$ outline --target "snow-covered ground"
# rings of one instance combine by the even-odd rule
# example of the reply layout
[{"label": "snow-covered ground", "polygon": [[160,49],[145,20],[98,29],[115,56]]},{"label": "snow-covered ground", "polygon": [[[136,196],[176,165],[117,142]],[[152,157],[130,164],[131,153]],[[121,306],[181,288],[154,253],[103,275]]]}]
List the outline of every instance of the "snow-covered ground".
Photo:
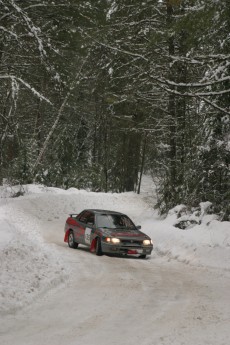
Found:
[{"label": "snow-covered ground", "polygon": [[[67,344],[130,344],[134,342],[148,345],[159,344],[166,345],[193,344],[229,345],[230,303],[230,222],[217,222],[214,216],[200,214],[200,224],[186,230],[182,230],[173,226],[177,219],[177,208],[165,219],[161,219],[153,209],[154,203],[154,185],[145,176],[141,196],[134,193],[94,193],[72,188],[66,191],[37,185],[28,185],[23,187],[24,196],[11,197],[17,191],[5,186],[0,188],[0,344],[8,345]],[[154,253],[146,260],[131,258],[96,257],[86,249],[71,250],[63,241],[65,220],[70,212],[78,213],[85,208],[97,208],[110,209],[127,213],[154,241]],[[73,329],[69,326],[73,323]]]}]

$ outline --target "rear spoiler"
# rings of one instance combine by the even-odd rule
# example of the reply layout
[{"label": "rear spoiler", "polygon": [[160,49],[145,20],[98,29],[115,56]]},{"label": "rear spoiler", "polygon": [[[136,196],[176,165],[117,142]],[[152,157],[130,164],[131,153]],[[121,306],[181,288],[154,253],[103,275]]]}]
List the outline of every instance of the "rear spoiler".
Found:
[{"label": "rear spoiler", "polygon": [[70,217],[73,218],[71,217],[75,217],[79,214],[73,213],[69,214]]}]

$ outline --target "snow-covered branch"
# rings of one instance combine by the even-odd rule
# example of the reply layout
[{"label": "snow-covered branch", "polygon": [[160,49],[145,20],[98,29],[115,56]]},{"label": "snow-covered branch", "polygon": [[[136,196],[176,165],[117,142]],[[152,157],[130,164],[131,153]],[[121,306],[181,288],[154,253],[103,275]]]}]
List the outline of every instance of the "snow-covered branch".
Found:
[{"label": "snow-covered branch", "polygon": [[195,93],[189,92],[180,92],[174,89],[166,87],[167,86],[160,85],[160,87],[169,93],[174,94],[180,96],[196,97],[211,96],[217,96],[230,93],[230,89],[218,91],[200,92],[193,92]]},{"label": "snow-covered branch", "polygon": [[[166,84],[171,86],[180,87],[193,88],[197,88],[211,86],[225,82],[230,80],[230,76],[225,76],[227,77],[223,77],[217,80],[207,82],[193,83],[181,83],[183,82],[177,83],[176,82],[166,79],[153,77],[154,79],[163,84]],[[228,93],[230,91],[229,89]]]},{"label": "snow-covered branch", "polygon": [[9,0],[9,1],[11,5],[22,18],[23,20],[26,24],[28,28],[31,35],[33,35],[36,40],[38,44],[38,48],[41,58],[44,58],[47,54],[44,48],[43,42],[41,38],[39,37],[39,33],[41,32],[40,28],[36,27],[25,11],[16,4],[14,0]]},{"label": "snow-covered branch", "polygon": [[230,55],[220,54],[212,54],[208,55],[203,55],[187,56],[169,55],[168,54],[167,58],[174,62],[185,62],[189,64],[193,64],[202,65],[210,61],[214,62],[215,60],[216,62],[223,61],[229,61],[230,59]]},{"label": "snow-covered branch", "polygon": [[22,79],[22,78],[12,75],[0,75],[0,79],[11,79],[13,81],[18,81],[31,91],[32,93],[40,99],[46,102],[51,105],[52,105],[52,102],[50,101],[40,93],[33,87],[27,82]]},{"label": "snow-covered branch", "polygon": [[118,48],[102,42],[94,38],[87,33],[85,32],[83,33],[83,31],[80,27],[79,30],[81,32],[89,38],[93,41],[99,45],[100,45],[110,50],[113,50],[121,53],[127,55],[140,58],[145,61],[149,61],[144,55],[136,53],[131,52],[133,51],[129,51],[122,49]]},{"label": "snow-covered branch", "polygon": [[211,101],[204,97],[199,97],[200,99],[213,107],[218,110],[228,115],[230,115],[230,110],[225,109],[219,106],[215,103]]},{"label": "snow-covered branch", "polygon": [[16,40],[18,38],[16,34],[15,33],[11,31],[6,29],[5,27],[1,26],[0,25],[0,30],[1,30],[9,34],[15,38]]}]

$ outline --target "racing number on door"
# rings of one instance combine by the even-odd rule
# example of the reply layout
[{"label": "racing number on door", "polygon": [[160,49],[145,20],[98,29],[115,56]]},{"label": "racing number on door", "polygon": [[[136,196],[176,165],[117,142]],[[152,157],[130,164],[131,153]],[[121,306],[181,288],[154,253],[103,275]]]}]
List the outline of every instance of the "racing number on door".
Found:
[{"label": "racing number on door", "polygon": [[85,231],[85,243],[90,245],[90,241],[91,229],[90,228],[86,228]]}]

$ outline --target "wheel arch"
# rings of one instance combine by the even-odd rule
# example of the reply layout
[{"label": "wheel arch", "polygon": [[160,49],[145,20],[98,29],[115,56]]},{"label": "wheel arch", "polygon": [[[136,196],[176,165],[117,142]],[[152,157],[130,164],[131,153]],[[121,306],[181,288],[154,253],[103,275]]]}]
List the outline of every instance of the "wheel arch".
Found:
[{"label": "wheel arch", "polygon": [[68,237],[70,232],[72,231],[73,232],[73,236],[74,236],[74,232],[73,229],[69,228],[67,229],[66,229],[64,238],[64,242],[68,242]]}]

